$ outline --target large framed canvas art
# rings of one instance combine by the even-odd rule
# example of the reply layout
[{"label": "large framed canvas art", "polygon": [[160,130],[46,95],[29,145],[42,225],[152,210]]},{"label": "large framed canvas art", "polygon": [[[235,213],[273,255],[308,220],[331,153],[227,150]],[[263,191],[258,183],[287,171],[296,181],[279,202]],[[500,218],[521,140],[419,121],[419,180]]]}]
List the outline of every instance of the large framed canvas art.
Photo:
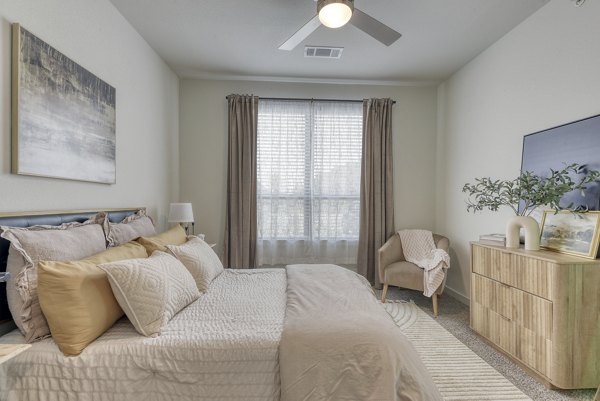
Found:
[{"label": "large framed canvas art", "polygon": [[115,88],[17,24],[13,24],[12,87],[12,172],[18,174],[58,178],[113,184],[116,180],[116,93]]}]

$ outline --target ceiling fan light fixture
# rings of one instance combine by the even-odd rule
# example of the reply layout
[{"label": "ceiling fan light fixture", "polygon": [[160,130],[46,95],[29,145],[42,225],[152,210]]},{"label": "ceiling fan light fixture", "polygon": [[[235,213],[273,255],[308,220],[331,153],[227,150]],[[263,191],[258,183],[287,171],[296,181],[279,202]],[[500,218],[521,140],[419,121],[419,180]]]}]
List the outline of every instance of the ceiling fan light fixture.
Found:
[{"label": "ceiling fan light fixture", "polygon": [[318,5],[317,9],[320,22],[327,27],[332,28],[338,28],[343,26],[348,23],[352,16],[354,6],[352,0],[318,0]]}]

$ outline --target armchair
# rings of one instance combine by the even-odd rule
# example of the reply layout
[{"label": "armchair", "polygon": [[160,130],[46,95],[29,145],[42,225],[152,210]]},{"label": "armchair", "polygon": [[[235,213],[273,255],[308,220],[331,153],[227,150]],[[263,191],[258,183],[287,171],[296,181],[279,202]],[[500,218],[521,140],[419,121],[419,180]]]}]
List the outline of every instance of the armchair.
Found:
[{"label": "armchair", "polygon": [[[415,290],[424,291],[423,281],[424,277],[424,270],[412,263],[408,262],[404,258],[400,236],[396,233],[378,250],[378,263],[380,280],[383,285],[382,302],[385,304],[388,287],[390,285]],[[446,280],[446,275],[443,281],[431,298],[432,298],[434,316],[438,317],[438,295],[441,295],[444,289]],[[433,238],[437,248],[442,249],[448,252],[449,248],[449,240],[444,236],[433,234]]]}]

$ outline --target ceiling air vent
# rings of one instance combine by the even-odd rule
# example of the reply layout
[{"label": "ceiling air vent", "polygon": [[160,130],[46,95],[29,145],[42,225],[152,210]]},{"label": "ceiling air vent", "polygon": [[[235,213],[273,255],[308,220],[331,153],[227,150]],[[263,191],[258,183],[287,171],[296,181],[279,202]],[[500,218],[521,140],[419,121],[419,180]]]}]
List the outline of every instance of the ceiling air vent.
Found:
[{"label": "ceiling air vent", "polygon": [[343,49],[342,47],[334,47],[312,46],[305,46],[305,50],[304,53],[305,57],[316,58],[326,58],[337,59],[341,58],[341,56]]}]

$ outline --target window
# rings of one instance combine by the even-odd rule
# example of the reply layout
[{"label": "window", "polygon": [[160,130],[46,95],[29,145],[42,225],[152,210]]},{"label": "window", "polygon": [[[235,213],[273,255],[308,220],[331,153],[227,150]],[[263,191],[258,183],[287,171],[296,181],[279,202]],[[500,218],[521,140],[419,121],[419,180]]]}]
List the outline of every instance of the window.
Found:
[{"label": "window", "polygon": [[308,262],[355,263],[359,229],[360,175],[362,144],[362,103],[356,102],[261,100],[259,104],[257,154],[258,264],[279,264]]}]

